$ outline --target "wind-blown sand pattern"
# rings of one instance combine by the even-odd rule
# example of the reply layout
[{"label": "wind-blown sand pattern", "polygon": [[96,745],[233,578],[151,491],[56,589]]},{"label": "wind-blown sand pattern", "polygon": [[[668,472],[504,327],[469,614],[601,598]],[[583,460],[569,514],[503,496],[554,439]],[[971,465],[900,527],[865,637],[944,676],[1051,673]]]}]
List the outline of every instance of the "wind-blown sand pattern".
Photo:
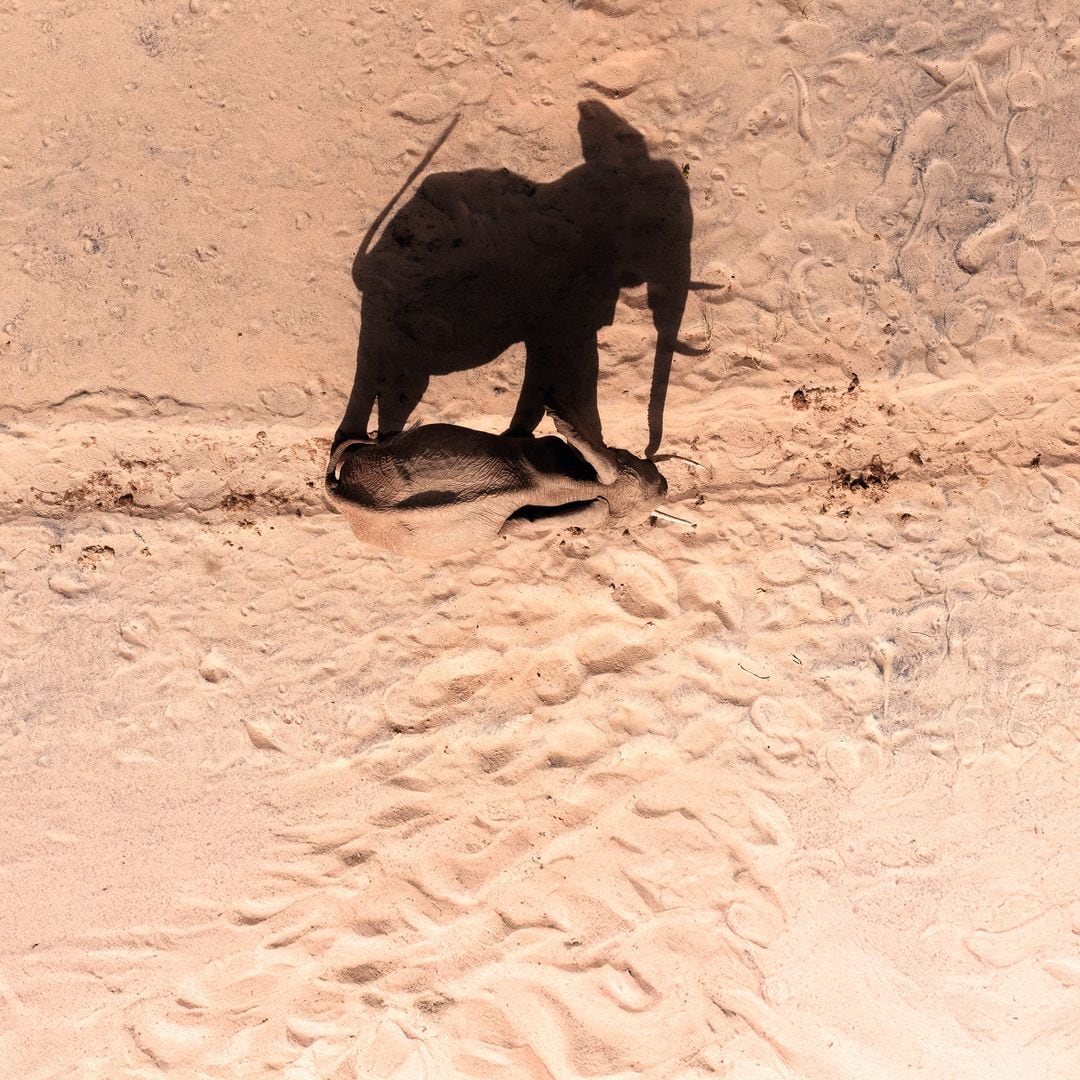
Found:
[{"label": "wind-blown sand pattern", "polygon": [[[1080,22],[1072,4],[641,3],[637,0],[296,7],[198,1],[105,7],[47,3],[0,8],[5,60],[0,415],[0,751],[3,763],[0,954],[0,1071],[8,1077],[631,1078],[1071,1077],[1080,1074],[1080,607]],[[669,512],[696,523],[500,540],[478,554],[427,564],[362,548],[321,492],[326,455],[350,383],[359,309],[348,271],[359,238],[454,110],[464,115],[433,168],[506,168],[547,181],[577,164],[576,104],[602,98],[647,136],[651,153],[690,167],[695,278],[731,286],[691,297],[682,337],[708,354],[674,360],[663,443]],[[601,343],[600,404],[609,443],[642,450],[653,336],[642,289],[627,291]],[[417,419],[502,430],[510,415],[523,361],[518,348],[494,366],[434,381]]]}]

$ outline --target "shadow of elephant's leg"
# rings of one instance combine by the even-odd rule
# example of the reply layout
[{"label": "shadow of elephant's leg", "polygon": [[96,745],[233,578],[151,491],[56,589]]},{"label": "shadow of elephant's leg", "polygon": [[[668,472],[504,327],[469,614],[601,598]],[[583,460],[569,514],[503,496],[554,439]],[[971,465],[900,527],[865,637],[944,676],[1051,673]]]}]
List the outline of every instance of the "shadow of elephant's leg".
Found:
[{"label": "shadow of elephant's leg", "polygon": [[365,345],[365,338],[361,336],[357,351],[356,372],[344,415],[335,434],[333,443],[335,447],[347,439],[367,439],[368,426],[378,390],[375,372],[371,364],[365,362],[365,356],[372,355]]},{"label": "shadow of elephant's leg", "polygon": [[378,411],[378,438],[382,440],[403,431],[412,413],[419,403],[427,389],[430,378],[426,371],[397,370],[394,378],[381,380],[377,391]]},{"label": "shadow of elephant's leg", "polygon": [[555,415],[567,422],[585,442],[598,446],[604,445],[597,400],[599,364],[597,338],[595,333],[582,332],[571,336],[564,336],[552,346],[553,352],[548,365],[549,375],[546,388],[545,405]]},{"label": "shadow of elephant's leg", "polygon": [[542,341],[527,339],[525,343],[526,359],[522,386],[514,415],[509,426],[503,434],[508,436],[525,437],[532,434],[543,418],[545,410],[545,400],[548,395],[546,378],[547,359]]}]

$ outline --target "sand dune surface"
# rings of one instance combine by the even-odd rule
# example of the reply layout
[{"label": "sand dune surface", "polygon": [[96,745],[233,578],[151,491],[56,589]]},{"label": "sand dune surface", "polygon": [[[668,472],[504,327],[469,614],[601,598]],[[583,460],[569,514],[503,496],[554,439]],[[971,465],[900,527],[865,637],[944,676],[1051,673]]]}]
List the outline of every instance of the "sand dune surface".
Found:
[{"label": "sand dune surface", "polygon": [[[300,5],[177,0],[106,6],[44,0],[0,5],[3,113],[0,338],[0,884],[0,1073],[14,1077],[408,1080],[471,1077],[635,1080],[1072,1077],[1080,1074],[1080,349],[1080,18],[1064,0],[987,4],[578,0]],[[501,170],[550,185],[580,165],[579,102],[601,101],[685,174],[693,215],[692,278],[718,287],[691,292],[668,388],[662,448],[668,518],[614,532],[549,526],[435,562],[398,557],[358,543],[322,491],[326,458],[352,379],[361,305],[349,273],[361,237],[455,113],[462,117],[428,171]],[[655,336],[646,286],[630,283],[599,338],[599,410],[609,444],[643,452]],[[513,412],[525,355],[518,343],[489,365],[433,377],[414,419],[502,431]],[[568,238],[555,226],[532,241],[557,253]]]}]

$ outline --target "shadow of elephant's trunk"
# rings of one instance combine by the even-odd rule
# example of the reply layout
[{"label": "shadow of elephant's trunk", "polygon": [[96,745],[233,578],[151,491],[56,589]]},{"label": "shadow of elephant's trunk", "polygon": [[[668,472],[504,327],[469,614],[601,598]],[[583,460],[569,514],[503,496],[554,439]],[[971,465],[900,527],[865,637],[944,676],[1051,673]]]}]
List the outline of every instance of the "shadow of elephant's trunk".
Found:
[{"label": "shadow of elephant's trunk", "polygon": [[654,361],[648,411],[649,442],[643,454],[646,459],[652,460],[659,448],[663,435],[663,423],[667,392],[675,349],[673,344],[660,338],[657,344]]}]

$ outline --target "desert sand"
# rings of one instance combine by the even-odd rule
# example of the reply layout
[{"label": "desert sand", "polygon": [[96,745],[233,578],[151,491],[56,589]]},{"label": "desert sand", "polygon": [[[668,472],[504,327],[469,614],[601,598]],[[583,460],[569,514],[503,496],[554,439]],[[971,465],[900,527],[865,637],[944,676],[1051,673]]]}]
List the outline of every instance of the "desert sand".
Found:
[{"label": "desert sand", "polygon": [[[1,5],[3,294],[0,304],[0,884],[0,1074],[37,1078],[734,1078],[1062,1078],[1080,1075],[1080,287],[1080,18],[1065,0],[918,2],[643,0],[302,4],[176,0],[118,4],[17,0]],[[349,272],[360,239],[455,112],[462,116],[430,170],[503,169],[549,184],[580,164],[578,102],[601,100],[686,174],[694,218],[692,276],[724,287],[691,294],[681,336],[703,355],[675,357],[665,412],[666,511],[689,522],[509,537],[445,561],[419,561],[361,545],[322,491],[327,454],[352,381],[361,306]],[[654,335],[643,287],[628,287],[600,341],[599,406],[609,444],[643,452]],[[502,431],[523,375],[518,345],[490,366],[433,379],[415,419]]]}]

